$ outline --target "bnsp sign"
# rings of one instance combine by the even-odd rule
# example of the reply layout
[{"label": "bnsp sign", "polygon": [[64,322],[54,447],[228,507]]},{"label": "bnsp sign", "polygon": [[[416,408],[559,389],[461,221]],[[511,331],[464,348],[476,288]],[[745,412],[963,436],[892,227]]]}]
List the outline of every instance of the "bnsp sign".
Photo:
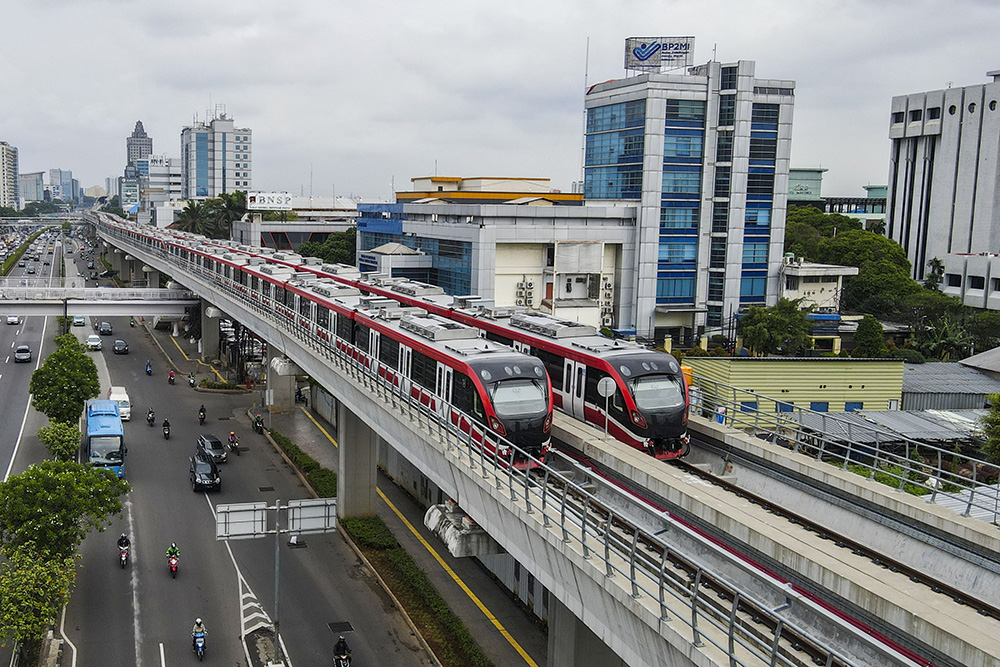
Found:
[{"label": "bnsp sign", "polygon": [[292,210],[291,195],[288,193],[269,193],[251,192],[247,194],[247,210]]},{"label": "bnsp sign", "polygon": [[689,66],[693,65],[694,37],[650,37],[630,38],[626,39],[625,70],[656,71],[669,68]]}]

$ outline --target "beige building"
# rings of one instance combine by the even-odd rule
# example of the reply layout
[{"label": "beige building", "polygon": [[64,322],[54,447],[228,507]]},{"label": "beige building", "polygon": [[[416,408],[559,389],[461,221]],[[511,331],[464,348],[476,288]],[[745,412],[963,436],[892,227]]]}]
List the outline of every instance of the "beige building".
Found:
[{"label": "beige building", "polygon": [[861,410],[899,410],[902,395],[904,362],[900,359],[857,359],[833,357],[806,358],[754,357],[686,357],[683,364],[692,368],[694,375],[709,380],[698,384],[706,396],[717,383],[757,394],[736,399],[747,408],[771,413],[789,411],[794,407],[824,412],[849,412]]}]

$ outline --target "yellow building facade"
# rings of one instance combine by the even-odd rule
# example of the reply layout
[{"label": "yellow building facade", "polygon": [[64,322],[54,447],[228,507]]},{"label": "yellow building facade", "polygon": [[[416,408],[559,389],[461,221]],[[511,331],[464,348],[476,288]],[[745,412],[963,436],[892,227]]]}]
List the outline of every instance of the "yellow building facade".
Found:
[{"label": "yellow building facade", "polygon": [[[899,409],[902,392],[904,362],[898,359],[855,359],[830,357],[808,358],[732,357],[689,357],[684,357],[683,364],[692,368],[696,384],[706,394],[715,390],[715,383],[754,393],[759,396],[739,395],[737,401],[764,412],[788,411],[792,406],[824,412]],[[748,405],[757,401],[757,406]]]}]

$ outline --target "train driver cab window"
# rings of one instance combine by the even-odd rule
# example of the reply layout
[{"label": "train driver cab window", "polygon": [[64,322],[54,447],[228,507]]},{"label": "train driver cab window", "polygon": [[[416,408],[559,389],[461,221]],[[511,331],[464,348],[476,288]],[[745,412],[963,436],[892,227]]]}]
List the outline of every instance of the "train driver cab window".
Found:
[{"label": "train driver cab window", "polygon": [[497,415],[503,417],[513,417],[523,415],[535,414],[547,410],[547,396],[539,382],[525,378],[503,380],[492,385],[490,392],[494,409]]},{"label": "train driver cab window", "polygon": [[685,401],[684,390],[680,378],[659,374],[641,376],[631,381],[630,388],[635,400],[636,406],[641,410],[655,410],[678,407],[683,405]]}]

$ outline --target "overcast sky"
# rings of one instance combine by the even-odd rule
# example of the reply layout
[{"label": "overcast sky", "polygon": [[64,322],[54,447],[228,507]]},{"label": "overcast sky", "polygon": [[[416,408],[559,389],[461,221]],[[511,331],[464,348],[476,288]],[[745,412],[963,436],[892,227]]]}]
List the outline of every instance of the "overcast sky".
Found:
[{"label": "overcast sky", "polygon": [[626,36],[695,36],[695,62],[718,61],[754,60],[758,78],[790,79],[796,83],[792,152],[792,167],[825,167],[824,195],[863,195],[862,186],[887,182],[889,106],[893,95],[987,82],[986,72],[1000,68],[1000,3],[995,0],[794,0],[634,0],[617,2],[590,0],[420,1],[262,0],[4,0],[0,8],[0,139],[19,148],[20,172],[70,168],[84,188],[123,173],[126,137],[139,119],[153,140],[153,152],[179,158],[181,129],[221,103],[238,126],[253,129],[253,189],[325,197],[351,194],[374,200],[410,188],[410,178],[430,175],[548,177],[554,188],[566,190],[580,177],[584,85],[622,77]]}]

